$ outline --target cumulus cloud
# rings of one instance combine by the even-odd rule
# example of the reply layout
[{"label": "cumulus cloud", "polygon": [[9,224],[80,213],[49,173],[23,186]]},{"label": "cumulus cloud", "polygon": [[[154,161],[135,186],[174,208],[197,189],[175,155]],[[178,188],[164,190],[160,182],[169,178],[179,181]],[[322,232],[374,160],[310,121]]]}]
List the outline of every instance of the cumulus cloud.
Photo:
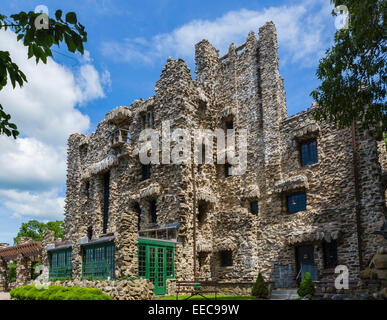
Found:
[{"label": "cumulus cloud", "polygon": [[51,219],[63,219],[64,199],[63,197],[57,197],[58,190],[54,189],[46,192],[37,193],[25,192],[9,189],[11,190],[0,190],[0,198],[7,209],[12,213],[12,217],[16,218],[20,218],[27,215],[28,217],[44,219],[48,217]]},{"label": "cumulus cloud", "polygon": [[0,206],[12,213],[14,217],[31,217],[49,219],[63,218],[63,198],[60,193],[65,183],[66,163],[66,145],[69,135],[75,132],[85,132],[89,129],[90,123],[89,117],[78,110],[77,106],[83,105],[92,100],[104,97],[104,83],[109,80],[106,73],[101,75],[92,64],[92,60],[88,51],[81,62],[79,68],[71,70],[49,58],[46,64],[40,63],[36,66],[35,59],[27,59],[27,48],[21,43],[16,41],[16,35],[10,31],[0,31],[0,49],[9,51],[13,60],[26,75],[28,82],[21,88],[12,89],[9,85],[0,92],[0,102],[6,111],[12,115],[12,122],[17,123],[21,136],[16,140],[0,135]]},{"label": "cumulus cloud", "polygon": [[34,138],[23,138],[15,140],[9,138],[5,136],[0,136],[0,144],[1,148],[0,159],[0,189],[7,189],[12,188],[24,190],[34,190],[51,188],[63,184],[65,177],[65,172],[66,166],[65,159],[66,153],[63,145],[59,148],[48,145]]},{"label": "cumulus cloud", "polygon": [[258,11],[243,9],[236,11],[231,11],[214,20],[204,20],[200,19],[194,20],[168,33],[158,34],[149,39],[142,38],[124,39],[120,42],[109,41],[102,44],[102,53],[106,56],[120,61],[133,62],[151,63],[158,59],[170,56],[181,57],[192,61],[194,54],[194,44],[205,38],[209,40],[222,54],[226,53],[231,42],[237,43],[243,43],[250,29],[257,32],[259,27],[263,25],[268,21],[272,21],[276,24],[279,44],[284,54],[283,59],[293,62],[302,60],[305,65],[317,59],[323,52],[322,44],[327,43],[332,35],[329,31],[333,23],[330,18],[331,6],[327,0],[305,0],[296,5],[271,7]]}]

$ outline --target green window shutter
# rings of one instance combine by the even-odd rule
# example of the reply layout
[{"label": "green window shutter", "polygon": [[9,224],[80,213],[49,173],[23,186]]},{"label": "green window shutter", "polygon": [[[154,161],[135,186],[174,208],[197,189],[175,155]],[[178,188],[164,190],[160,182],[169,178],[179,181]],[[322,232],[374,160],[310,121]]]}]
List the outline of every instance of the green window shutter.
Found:
[{"label": "green window shutter", "polygon": [[72,248],[66,249],[53,251],[49,253],[49,279],[62,278],[70,279],[72,276]]},{"label": "green window shutter", "polygon": [[104,244],[99,244],[87,246],[84,247],[82,251],[82,259],[83,263],[82,268],[82,277],[87,279],[88,277],[100,279],[115,278],[115,248],[114,243],[102,243]]}]

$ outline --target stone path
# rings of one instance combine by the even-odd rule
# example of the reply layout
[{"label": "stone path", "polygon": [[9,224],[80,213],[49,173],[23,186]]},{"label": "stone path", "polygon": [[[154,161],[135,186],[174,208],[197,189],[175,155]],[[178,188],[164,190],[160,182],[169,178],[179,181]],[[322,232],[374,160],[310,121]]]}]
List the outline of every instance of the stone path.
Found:
[{"label": "stone path", "polygon": [[11,300],[10,295],[8,292],[0,292],[0,300]]},{"label": "stone path", "polygon": [[271,294],[270,300],[294,300],[299,298],[298,294],[297,293],[297,289],[275,289],[277,290],[273,290]]}]

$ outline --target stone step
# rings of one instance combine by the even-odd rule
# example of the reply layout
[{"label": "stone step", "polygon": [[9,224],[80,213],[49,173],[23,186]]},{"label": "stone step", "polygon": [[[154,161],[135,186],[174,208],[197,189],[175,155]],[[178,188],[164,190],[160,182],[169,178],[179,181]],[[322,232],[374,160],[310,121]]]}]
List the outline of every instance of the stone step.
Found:
[{"label": "stone step", "polygon": [[273,300],[293,300],[299,298],[298,294],[297,293],[297,289],[277,289],[272,291],[270,299]]}]

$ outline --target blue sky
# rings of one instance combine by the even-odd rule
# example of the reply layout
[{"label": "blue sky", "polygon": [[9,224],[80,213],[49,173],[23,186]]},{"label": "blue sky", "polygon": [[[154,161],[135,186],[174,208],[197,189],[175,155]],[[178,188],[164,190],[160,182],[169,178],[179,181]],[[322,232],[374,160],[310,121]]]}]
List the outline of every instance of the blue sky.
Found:
[{"label": "blue sky", "polygon": [[21,136],[16,141],[0,136],[0,242],[12,243],[21,223],[33,219],[44,221],[62,219],[65,193],[66,145],[67,137],[74,132],[91,133],[109,110],[117,106],[131,104],[133,100],[154,95],[154,86],[168,57],[183,58],[189,66],[194,78],[194,44],[204,38],[208,39],[223,55],[232,41],[237,45],[244,42],[250,29],[257,32],[260,26],[271,19],[276,24],[279,42],[280,71],[285,81],[288,114],[292,115],[310,106],[312,101],[309,94],[319,83],[315,76],[318,61],[332,43],[335,29],[329,0],[274,1],[229,1],[225,0],[197,1],[160,0],[148,1],[100,0],[36,1],[16,0],[2,3],[1,13],[7,15],[21,11],[33,11],[38,4],[48,6],[50,16],[58,9],[76,12],[81,23],[86,26],[88,37],[85,56],[72,55],[63,48],[55,48],[54,57],[45,65],[36,65],[32,60],[28,60],[25,49],[10,32],[0,32],[0,50],[9,50],[12,57],[26,74],[29,82],[24,88],[15,90],[8,88],[0,93],[0,102],[11,115],[21,130]]}]

